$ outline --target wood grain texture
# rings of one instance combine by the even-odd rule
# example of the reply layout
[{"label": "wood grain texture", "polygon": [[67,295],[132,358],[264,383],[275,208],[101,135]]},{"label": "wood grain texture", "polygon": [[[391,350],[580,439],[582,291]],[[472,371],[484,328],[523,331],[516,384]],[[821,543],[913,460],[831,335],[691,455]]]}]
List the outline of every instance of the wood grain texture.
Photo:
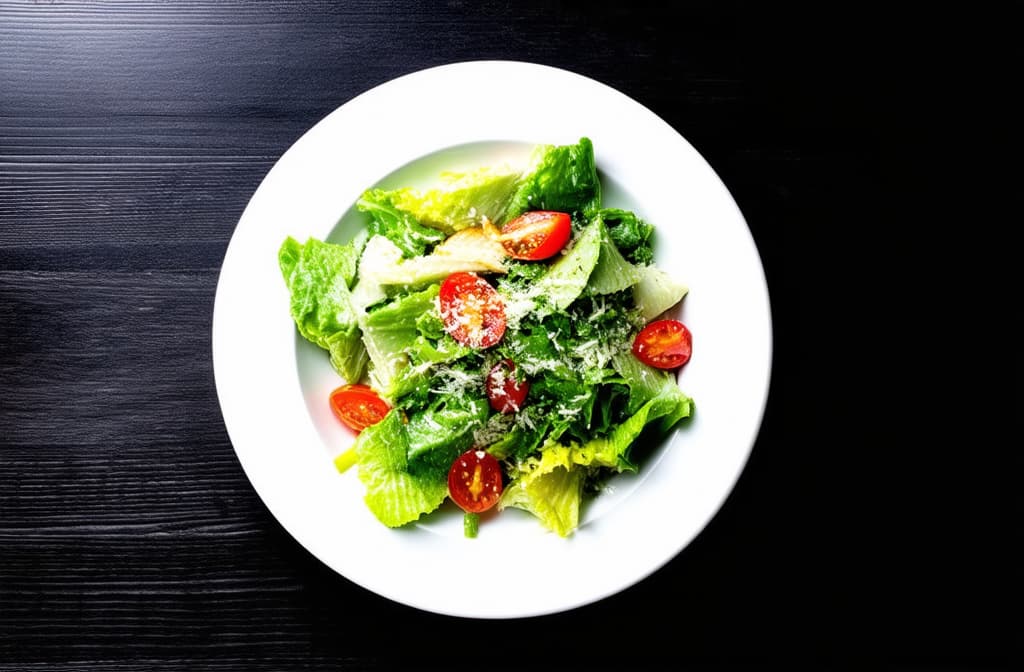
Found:
[{"label": "wood grain texture", "polygon": [[[121,1],[0,1],[0,670],[250,670],[422,668],[432,663],[455,666],[446,645],[457,632],[486,633],[465,643],[466,660],[485,654],[499,669],[563,669],[567,662],[594,668],[665,669],[665,664],[779,663],[961,665],[971,668],[1004,662],[1009,627],[982,598],[1006,589],[995,573],[935,589],[947,548],[933,539],[904,491],[901,476],[919,473],[915,456],[882,452],[874,429],[851,412],[867,404],[855,384],[836,391],[833,379],[852,380],[861,372],[826,357],[849,323],[848,307],[889,288],[879,273],[865,274],[856,233],[868,222],[885,233],[894,257],[915,249],[914,209],[891,192],[924,193],[916,156],[927,155],[935,140],[918,121],[932,54],[903,39],[909,29],[926,30],[934,18],[850,5],[849,11],[736,1],[671,3],[623,2]],[[235,456],[221,418],[212,374],[210,321],[220,264],[238,218],[268,169],[299,136],[336,107],[376,84],[421,68],[460,60],[501,58],[561,66],[617,87],[663,117],[705,156],[735,196],[762,255],[772,296],[776,373],[761,435],[740,483],[711,525],[676,559],[631,590],[567,614],[485,624],[422,613],[381,599],[331,572],[290,538],[258,500]],[[499,591],[538,570],[505,566],[497,558],[491,574]],[[509,91],[509,99],[482,105],[523,104],[530,92]],[[895,436],[911,445],[914,428],[897,420]],[[885,462],[891,481],[878,485],[872,466]]]}]

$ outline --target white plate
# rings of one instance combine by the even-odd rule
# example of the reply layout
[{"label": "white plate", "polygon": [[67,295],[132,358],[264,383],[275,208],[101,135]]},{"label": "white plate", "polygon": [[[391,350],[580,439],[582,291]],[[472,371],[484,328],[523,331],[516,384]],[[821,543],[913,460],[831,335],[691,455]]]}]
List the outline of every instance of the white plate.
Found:
[{"label": "white plate", "polygon": [[[282,156],[253,195],[228,246],[217,289],[213,319],[213,358],[218,395],[227,429],[244,471],[273,515],[311,553],[346,578],[388,599],[427,611],[464,617],[503,618],[546,614],[578,607],[628,588],[671,560],[702,530],[722,504],[743,469],[759,429],[768,390],[772,346],[769,300],[761,262],[745,221],[724,185],[689,143],[648,109],[606,85],[563,70],[521,62],[479,61],[441,66],[400,77],[350,100],[309,130]],[[286,236],[343,241],[352,234],[351,206],[364,189],[375,184],[408,185],[429,179],[443,168],[487,165],[520,153],[530,144],[572,144],[584,136],[592,139],[607,205],[630,208],[656,227],[656,261],[690,286],[680,315],[694,334],[694,355],[679,376],[679,386],[695,400],[695,413],[660,446],[653,447],[638,476],[616,476],[613,488],[584,509],[580,527],[571,538],[559,538],[524,512],[510,509],[482,521],[478,538],[464,538],[459,514],[451,506],[401,530],[385,528],[367,510],[355,468],[339,475],[331,462],[353,439],[329,414],[326,394],[342,381],[329,367],[326,353],[300,339],[288,312],[288,294],[277,264],[277,250]]]}]

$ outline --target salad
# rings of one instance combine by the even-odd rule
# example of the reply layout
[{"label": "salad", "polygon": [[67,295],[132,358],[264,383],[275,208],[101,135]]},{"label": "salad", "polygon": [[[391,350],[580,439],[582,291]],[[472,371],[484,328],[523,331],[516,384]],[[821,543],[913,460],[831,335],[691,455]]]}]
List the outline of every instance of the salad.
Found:
[{"label": "salad", "polygon": [[334,461],[340,471],[356,465],[368,508],[385,525],[398,528],[438,509],[449,498],[464,511],[466,536],[476,536],[481,512],[524,509],[557,535],[568,536],[577,528],[585,499],[602,488],[611,474],[639,470],[642,447],[692,413],[692,400],[677,386],[676,373],[690,358],[693,339],[685,324],[662,315],[683,300],[688,287],[653,263],[654,227],[630,211],[604,206],[592,142],[583,137],[574,145],[536,145],[526,166],[485,166],[468,172],[445,174],[437,188],[367,189],[356,203],[366,227],[347,244],[288,238],[280,246],[278,262],[290,293],[290,312],[300,335],[324,349],[342,380],[326,401],[340,421],[357,433],[353,446]]}]

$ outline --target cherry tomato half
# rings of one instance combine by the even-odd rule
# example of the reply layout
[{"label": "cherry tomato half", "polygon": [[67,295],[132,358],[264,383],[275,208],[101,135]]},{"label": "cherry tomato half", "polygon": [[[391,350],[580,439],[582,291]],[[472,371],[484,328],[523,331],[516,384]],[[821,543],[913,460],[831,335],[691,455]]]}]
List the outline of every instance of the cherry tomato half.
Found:
[{"label": "cherry tomato half", "polygon": [[513,258],[523,260],[541,260],[549,258],[558,253],[567,243],[571,235],[571,219],[569,214],[555,211],[529,211],[515,218],[504,225],[499,238],[507,254]]},{"label": "cherry tomato half", "polygon": [[662,369],[673,369],[682,366],[690,359],[692,350],[692,335],[684,324],[676,320],[666,319],[652,322],[642,329],[634,340],[632,351],[639,360],[651,366]]},{"label": "cherry tomato half", "polygon": [[467,272],[458,272],[450,275],[441,284],[439,295],[441,316],[445,331],[450,334],[461,344],[479,348],[487,348],[501,340],[506,328],[504,301],[494,288],[485,280],[476,274]]},{"label": "cherry tomato half", "polygon": [[483,450],[472,449],[457,457],[450,468],[448,479],[448,488],[451,499],[467,513],[478,513],[489,509],[496,504],[503,490],[502,471],[500,465],[495,457]]},{"label": "cherry tomato half", "polygon": [[485,386],[490,405],[494,410],[504,414],[515,413],[523,407],[529,388],[529,383],[525,378],[517,379],[515,372],[515,363],[510,359],[504,359],[493,366],[487,375]]},{"label": "cherry tomato half", "polygon": [[382,420],[392,408],[369,387],[361,384],[348,384],[337,388],[329,395],[330,406],[335,416],[348,427],[358,432]]}]

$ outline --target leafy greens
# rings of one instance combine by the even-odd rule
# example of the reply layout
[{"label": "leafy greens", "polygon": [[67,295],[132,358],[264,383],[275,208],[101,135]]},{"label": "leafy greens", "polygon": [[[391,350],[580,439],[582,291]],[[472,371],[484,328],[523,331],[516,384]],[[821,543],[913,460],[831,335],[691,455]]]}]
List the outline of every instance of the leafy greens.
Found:
[{"label": "leafy greens", "polygon": [[[575,531],[585,499],[608,475],[640,468],[632,449],[648,434],[664,433],[690,414],[693,404],[670,373],[642,364],[629,350],[633,339],[646,322],[681,301],[688,289],[653,264],[654,227],[629,211],[603,206],[593,147],[584,137],[576,145],[537,145],[527,166],[521,170],[489,168],[445,176],[441,186],[429,190],[369,188],[355,204],[366,220],[365,235],[346,245],[288,239],[280,247],[278,262],[290,293],[290,312],[300,335],[328,351],[332,365],[346,382],[365,381],[393,406],[387,417],[359,433],[353,449],[368,508],[386,526],[399,527],[437,509],[446,500],[448,468],[461,452],[476,446],[502,460],[506,486],[498,508],[520,508],[536,516],[544,526],[563,537]],[[444,330],[438,302],[440,281],[457,271],[484,272],[503,300],[508,327],[500,343],[483,350],[460,344]],[[572,215],[571,243],[552,260],[531,262],[505,258],[493,235],[501,224],[529,210],[554,210]],[[490,368],[509,359],[531,383],[526,405],[511,415],[490,409],[484,382]]]}]

